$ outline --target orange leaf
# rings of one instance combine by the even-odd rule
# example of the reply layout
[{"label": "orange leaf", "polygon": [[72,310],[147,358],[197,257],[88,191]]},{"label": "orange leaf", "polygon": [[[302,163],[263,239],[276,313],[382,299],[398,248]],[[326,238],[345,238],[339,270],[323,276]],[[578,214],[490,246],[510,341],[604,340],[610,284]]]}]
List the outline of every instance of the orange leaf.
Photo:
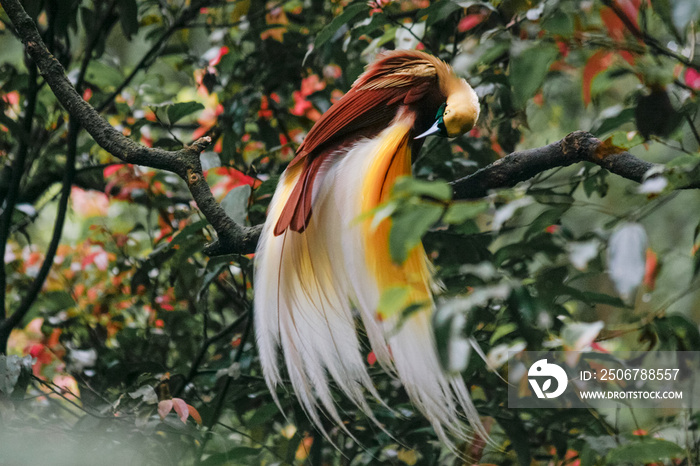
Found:
[{"label": "orange leaf", "polygon": [[658,260],[657,255],[654,251],[648,248],[646,252],[646,258],[645,273],[643,281],[644,285],[650,290],[655,290],[655,283],[660,269]]},{"label": "orange leaf", "polygon": [[[600,10],[601,18],[606,27],[611,38],[618,42],[624,40],[624,35],[628,29],[612,8],[605,7]],[[641,0],[615,0],[615,4],[629,20],[637,32],[639,30],[638,19],[639,9],[641,5]]]},{"label": "orange leaf", "polygon": [[187,404],[189,414],[198,425],[202,425],[202,420],[200,415],[196,409],[192,406],[188,404],[188,406]]},{"label": "orange leaf", "polygon": [[614,57],[613,52],[601,50],[593,54],[588,60],[584,68],[582,82],[583,100],[586,107],[591,101],[591,88],[592,82],[596,75],[605,70],[611,65]]},{"label": "orange leaf", "polygon": [[313,436],[305,435],[303,439],[300,441],[299,445],[295,454],[295,459],[299,461],[303,461],[307,459],[312,446],[314,440]]}]

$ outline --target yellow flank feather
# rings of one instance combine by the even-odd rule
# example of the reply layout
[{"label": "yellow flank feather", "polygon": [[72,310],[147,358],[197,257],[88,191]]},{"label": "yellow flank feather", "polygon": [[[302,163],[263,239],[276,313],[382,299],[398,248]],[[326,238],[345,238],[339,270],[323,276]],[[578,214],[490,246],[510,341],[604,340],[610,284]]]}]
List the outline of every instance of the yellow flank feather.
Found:
[{"label": "yellow flank feather", "polygon": [[[397,264],[392,261],[389,248],[389,236],[391,228],[391,218],[384,219],[376,226],[372,225],[372,218],[368,218],[363,225],[366,258],[367,264],[371,266],[374,277],[378,285],[380,294],[390,288],[400,286],[411,286],[411,291],[406,302],[430,304],[430,274],[422,244],[418,245],[410,252],[404,264]],[[399,177],[411,175],[411,152],[409,136],[412,119],[403,119],[393,124],[390,131],[384,133],[371,165],[366,175],[362,189],[362,211],[366,213],[390,198],[392,186]]]}]

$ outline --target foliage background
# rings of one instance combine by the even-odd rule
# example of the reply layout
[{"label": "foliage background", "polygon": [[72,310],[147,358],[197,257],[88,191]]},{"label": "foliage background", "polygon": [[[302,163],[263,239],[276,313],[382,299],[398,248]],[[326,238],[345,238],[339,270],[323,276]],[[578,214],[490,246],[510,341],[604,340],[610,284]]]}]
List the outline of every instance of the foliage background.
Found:
[{"label": "foliage background", "polygon": [[[464,372],[497,446],[477,441],[463,447],[465,454],[484,464],[615,464],[620,457],[630,462],[688,464],[699,461],[697,412],[507,410],[506,386],[477,355],[454,350],[471,335],[504,375],[503,357],[508,349],[617,350],[700,350],[698,273],[698,192],[675,189],[697,178],[699,62],[696,58],[700,7],[695,0],[511,1],[424,0],[359,2],[307,0],[186,2],[177,0],[41,1],[22,2],[80,93],[120,131],[147,146],[175,149],[205,134],[216,142],[201,156],[211,190],[234,220],[252,225],[261,223],[277,178],[314,121],[347,90],[366,64],[382,49],[419,48],[444,58],[475,87],[483,106],[478,128],[454,141],[431,138],[413,166],[423,180],[456,180],[518,149],[544,146],[579,128],[668,169],[663,179],[636,185],[589,163],[553,170],[480,200],[453,202],[443,184],[404,183],[393,199],[392,251],[398,259],[421,236],[446,286],[435,320],[446,367]],[[438,444],[427,422],[411,409],[404,392],[377,368],[376,381],[385,400],[405,417],[377,406],[377,415],[396,439],[378,430],[339,397],[357,444],[337,429],[332,431],[333,444],[317,435],[289,392],[279,389],[286,418],[275,406],[262,379],[251,332],[252,255],[205,256],[201,250],[213,236],[181,179],[167,172],[120,163],[74,127],[25,53],[4,11],[0,9],[0,196],[3,200],[0,242],[4,252],[3,317],[31,304],[7,343],[6,354],[24,357],[31,369],[0,388],[0,441],[3,457],[29,464],[42,457],[61,464],[87,462],[97,454],[115,464],[453,464],[458,460]],[[76,161],[67,213],[58,208],[63,175]],[[54,263],[39,293],[31,292],[44,262]],[[61,238],[55,256],[45,256],[52,238]],[[4,374],[17,373],[8,360],[0,360]],[[65,226],[55,231],[56,219],[65,215]]]}]

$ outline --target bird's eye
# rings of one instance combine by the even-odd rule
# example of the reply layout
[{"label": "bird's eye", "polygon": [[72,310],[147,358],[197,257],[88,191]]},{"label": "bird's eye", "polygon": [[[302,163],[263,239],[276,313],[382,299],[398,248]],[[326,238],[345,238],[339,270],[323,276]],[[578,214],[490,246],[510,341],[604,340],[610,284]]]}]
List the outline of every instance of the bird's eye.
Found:
[{"label": "bird's eye", "polygon": [[436,119],[437,120],[444,116],[446,109],[447,104],[445,103],[443,103],[439,108],[437,112],[435,117]]},{"label": "bird's eye", "polygon": [[436,134],[442,137],[446,137],[448,136],[446,128],[444,121],[444,117],[450,112],[447,108],[447,104],[443,103],[439,109],[436,115],[436,125],[439,130]]},{"label": "bird's eye", "polygon": [[443,103],[438,110],[435,117],[436,121],[434,123],[431,128],[416,137],[416,139],[427,137],[429,135],[437,135],[443,137],[447,137],[448,135],[444,121],[444,117],[448,112],[446,109],[447,104]]}]

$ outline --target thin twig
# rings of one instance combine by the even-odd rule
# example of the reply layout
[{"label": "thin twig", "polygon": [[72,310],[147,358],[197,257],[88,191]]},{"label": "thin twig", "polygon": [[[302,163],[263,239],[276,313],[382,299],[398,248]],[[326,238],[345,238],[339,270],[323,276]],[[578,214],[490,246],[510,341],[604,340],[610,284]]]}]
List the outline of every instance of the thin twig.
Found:
[{"label": "thin twig", "polygon": [[39,295],[53,264],[60,241],[67,212],[68,204],[75,172],[75,164],[77,149],[77,135],[80,127],[76,121],[71,120],[69,127],[69,139],[66,163],[61,194],[57,211],[53,234],[42,264],[37,275],[25,293],[17,309],[7,318],[0,323],[0,352],[5,352],[11,330],[21,322]]},{"label": "thin twig", "polygon": [[180,29],[186,27],[187,23],[193,19],[199,14],[199,10],[209,4],[212,0],[200,0],[195,2],[183,11],[175,22],[173,22],[151,47],[137,64],[131,72],[117,87],[97,108],[98,113],[102,113],[107,107],[111,105],[115,98],[129,85],[139,72],[144,71],[155,61],[162,48],[171,36]]},{"label": "thin twig", "polygon": [[[0,251],[4,252],[9,236],[13,213],[19,193],[21,179],[24,172],[27,154],[29,149],[29,141],[21,139],[18,150],[12,165],[12,173],[3,211],[0,215]],[[29,137],[31,132],[34,114],[36,108],[38,89],[37,79],[38,73],[37,67],[33,63],[29,63],[29,80],[25,114],[23,120],[24,133]],[[4,323],[7,313],[5,305],[6,297],[6,279],[4,263],[0,270],[0,323]],[[0,344],[0,354],[4,354],[5,346]]]},{"label": "thin twig", "polygon": [[184,381],[182,383],[174,392],[174,396],[178,396],[190,382],[194,379],[198,372],[201,363],[208,349],[212,344],[226,336],[242,322],[250,313],[246,311],[230,324],[216,334],[208,338],[206,338],[191,365],[190,370]]}]

